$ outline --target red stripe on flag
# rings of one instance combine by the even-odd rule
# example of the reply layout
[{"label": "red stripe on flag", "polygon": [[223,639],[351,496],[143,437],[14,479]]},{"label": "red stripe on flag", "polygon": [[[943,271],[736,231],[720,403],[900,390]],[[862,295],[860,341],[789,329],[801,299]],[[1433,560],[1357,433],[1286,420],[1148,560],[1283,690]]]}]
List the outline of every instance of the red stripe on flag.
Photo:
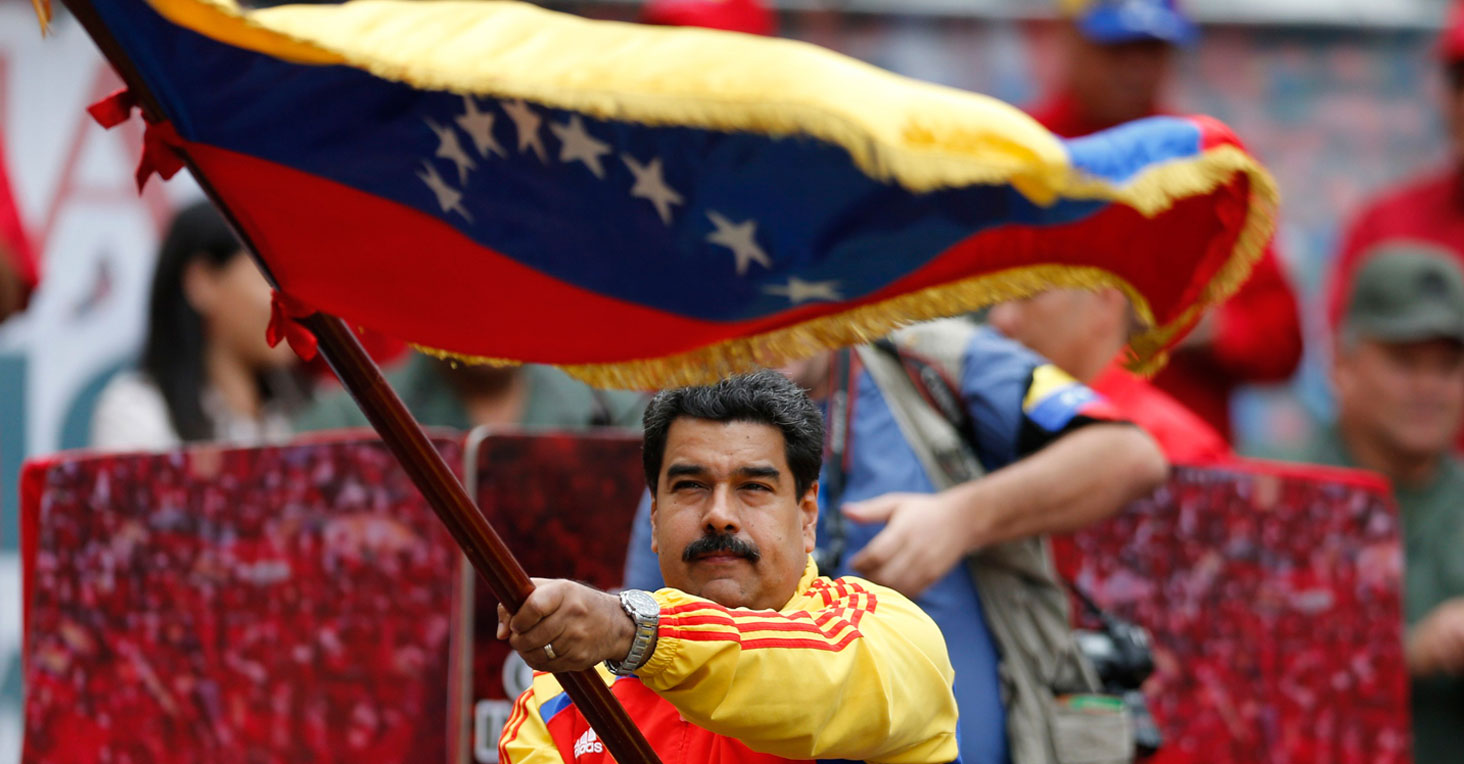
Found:
[{"label": "red stripe on flag", "polygon": [[[476,243],[440,219],[386,199],[290,167],[203,144],[186,143],[186,152],[193,157],[258,247],[282,290],[323,310],[397,338],[463,353],[546,362],[588,363],[657,356],[676,348],[688,349],[729,335],[726,325],[704,322],[622,301],[568,284]],[[521,325],[525,316],[535,317],[533,327]]]},{"label": "red stripe on flag", "polygon": [[[975,233],[910,274],[866,297],[843,303],[815,303],[750,321],[714,322],[697,320],[612,298],[558,280],[475,243],[440,218],[286,166],[202,144],[189,143],[184,147],[214,184],[256,244],[286,293],[387,335],[459,353],[547,363],[599,363],[660,357],[779,328],[980,274],[993,274],[1039,261],[1101,268],[1118,274],[1150,299],[1150,308],[1161,325],[1174,321],[1231,257],[1240,228],[1233,220],[1248,213],[1249,180],[1239,175],[1209,195],[1181,199],[1152,219],[1129,207],[1109,205],[1082,220],[1062,225],[1005,225]],[[1163,256],[1186,248],[1204,251],[1198,269],[1190,259]],[[1113,250],[1128,252],[1139,267],[1111,261]],[[1103,249],[1085,246],[1097,238],[1114,242]]]}]

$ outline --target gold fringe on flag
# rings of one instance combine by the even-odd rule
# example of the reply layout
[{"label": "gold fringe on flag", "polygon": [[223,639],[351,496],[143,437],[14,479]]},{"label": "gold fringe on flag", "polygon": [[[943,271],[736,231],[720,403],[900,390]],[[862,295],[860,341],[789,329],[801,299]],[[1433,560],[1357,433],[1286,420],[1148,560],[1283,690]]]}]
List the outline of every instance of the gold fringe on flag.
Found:
[{"label": "gold fringe on flag", "polygon": [[32,4],[40,26],[43,37],[49,34],[50,30],[50,26],[53,16],[51,4],[51,0],[31,0]]}]

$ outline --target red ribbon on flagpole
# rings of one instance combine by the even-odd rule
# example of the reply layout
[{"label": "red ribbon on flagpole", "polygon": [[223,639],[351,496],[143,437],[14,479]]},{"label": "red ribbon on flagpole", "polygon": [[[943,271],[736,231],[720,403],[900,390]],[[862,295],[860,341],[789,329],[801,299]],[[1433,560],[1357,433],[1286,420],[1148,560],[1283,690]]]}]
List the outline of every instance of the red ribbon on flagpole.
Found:
[{"label": "red ribbon on flagpole", "polygon": [[130,118],[132,111],[138,107],[137,99],[130,89],[124,88],[111,94],[99,101],[87,107],[87,111],[99,125],[105,129],[109,129],[118,125]]},{"label": "red ribbon on flagpole", "polygon": [[[159,174],[165,181],[169,179],[185,166],[181,151],[183,142],[175,127],[168,121],[151,121],[144,116],[146,124],[144,133],[143,150],[134,176],[140,193],[148,179],[154,174]],[[130,89],[123,89],[113,93],[88,107],[87,111],[99,125],[106,129],[110,129],[128,120],[139,104],[135,95]]]},{"label": "red ribbon on flagpole", "polygon": [[270,348],[276,347],[282,340],[287,341],[292,350],[304,361],[309,362],[317,355],[318,339],[312,332],[297,321],[319,312],[312,307],[277,290],[272,290],[271,307],[271,319],[265,336]]}]

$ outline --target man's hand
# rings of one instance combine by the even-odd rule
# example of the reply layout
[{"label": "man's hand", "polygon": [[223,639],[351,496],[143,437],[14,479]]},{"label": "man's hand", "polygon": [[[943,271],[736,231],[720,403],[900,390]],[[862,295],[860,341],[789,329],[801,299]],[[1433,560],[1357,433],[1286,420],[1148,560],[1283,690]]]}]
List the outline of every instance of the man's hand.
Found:
[{"label": "man's hand", "polygon": [[850,561],[851,568],[868,579],[894,589],[911,598],[916,598],[959,563],[968,550],[966,526],[946,494],[891,493],[864,501],[845,504],[842,510],[847,518],[858,523],[884,522],[886,526]]},{"label": "man's hand", "polygon": [[1464,598],[1455,598],[1442,603],[1408,631],[1405,643],[1405,652],[1410,672],[1416,676],[1427,676],[1440,673],[1455,675],[1464,674]]},{"label": "man's hand", "polygon": [[623,660],[629,652],[634,638],[635,626],[616,596],[567,580],[534,578],[535,589],[517,613],[510,615],[501,603],[498,608],[499,623],[497,637],[508,642],[533,669],[553,672],[576,671],[590,668],[606,660]]},{"label": "man's hand", "polygon": [[860,574],[915,598],[957,565],[967,553],[1016,539],[1075,530],[1114,514],[1130,502],[1149,493],[1166,478],[1168,466],[1153,439],[1141,429],[1125,424],[1092,424],[1061,437],[1043,449],[1001,469],[933,495],[891,494],[843,506],[844,514],[855,522],[886,522],[886,526],[849,564]]}]

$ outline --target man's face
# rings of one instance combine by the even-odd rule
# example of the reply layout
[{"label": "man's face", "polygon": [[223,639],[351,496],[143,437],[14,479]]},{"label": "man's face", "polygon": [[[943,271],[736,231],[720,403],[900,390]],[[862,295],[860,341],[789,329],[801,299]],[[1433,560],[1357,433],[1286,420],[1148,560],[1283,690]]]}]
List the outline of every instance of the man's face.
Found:
[{"label": "man's face", "polygon": [[1390,343],[1361,339],[1353,347],[1339,349],[1334,374],[1342,425],[1382,450],[1417,458],[1441,454],[1450,448],[1464,416],[1464,346],[1453,340],[1437,339],[1414,342]]},{"label": "man's face", "polygon": [[801,496],[797,495],[781,431],[771,425],[743,422],[719,422],[681,416],[670,425],[652,507],[652,550],[658,555],[666,585],[732,607],[779,609],[795,594],[809,552],[814,549],[817,512],[816,483]]},{"label": "man's face", "polygon": [[1157,40],[1143,40],[1114,44],[1098,44],[1087,39],[1074,28],[1069,37],[1069,86],[1081,109],[1090,121],[1109,126],[1153,115],[1162,87],[1167,78],[1173,51],[1170,44]]},{"label": "man's face", "polygon": [[1036,352],[1071,374],[1080,375],[1085,365],[1083,361],[1094,338],[1095,322],[1099,320],[1095,304],[1099,298],[1094,292],[1076,289],[1052,289],[1029,298],[1002,303],[993,308],[988,317],[989,323],[1007,336]]}]

